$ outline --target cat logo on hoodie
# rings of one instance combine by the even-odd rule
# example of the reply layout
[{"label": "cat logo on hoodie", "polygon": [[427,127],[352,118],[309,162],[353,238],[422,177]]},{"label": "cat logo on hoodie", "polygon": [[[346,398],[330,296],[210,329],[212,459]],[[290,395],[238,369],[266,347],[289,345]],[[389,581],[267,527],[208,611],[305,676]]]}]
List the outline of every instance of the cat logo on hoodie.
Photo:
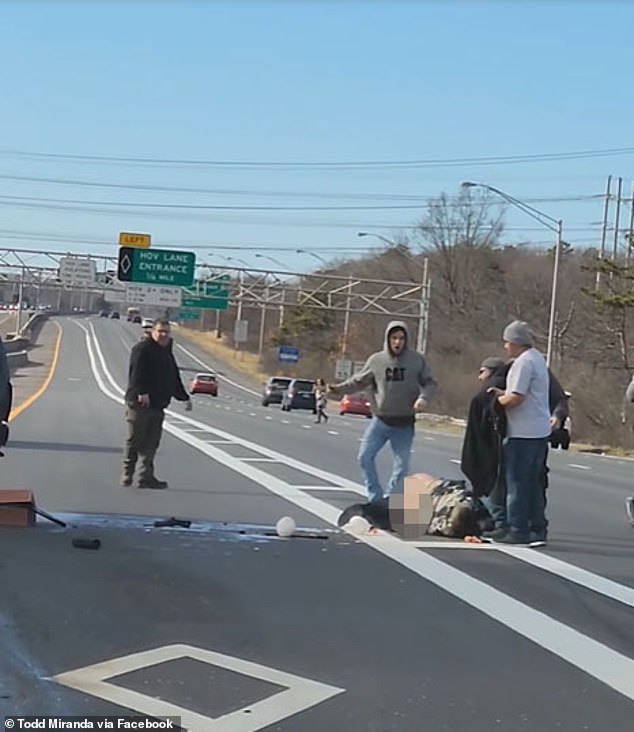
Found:
[{"label": "cat logo on hoodie", "polygon": [[388,382],[403,382],[405,379],[405,367],[389,367],[385,369],[385,380]]}]

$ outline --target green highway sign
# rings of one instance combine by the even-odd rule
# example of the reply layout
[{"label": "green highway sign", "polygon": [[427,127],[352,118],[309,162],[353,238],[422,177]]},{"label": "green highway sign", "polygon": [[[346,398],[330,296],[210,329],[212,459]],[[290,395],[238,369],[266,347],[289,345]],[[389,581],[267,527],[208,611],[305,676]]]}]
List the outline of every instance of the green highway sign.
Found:
[{"label": "green highway sign", "polygon": [[199,313],[196,311],[186,310],[188,311],[182,311],[178,313],[178,318],[181,320],[197,320],[199,317]]},{"label": "green highway sign", "polygon": [[205,297],[186,294],[184,292],[181,303],[183,307],[207,309],[224,310],[228,309],[228,297]]},{"label": "green highway sign", "polygon": [[190,287],[194,281],[195,261],[195,253],[170,250],[145,249],[134,247],[120,246],[119,250],[118,269],[117,277],[120,281],[184,287]]}]

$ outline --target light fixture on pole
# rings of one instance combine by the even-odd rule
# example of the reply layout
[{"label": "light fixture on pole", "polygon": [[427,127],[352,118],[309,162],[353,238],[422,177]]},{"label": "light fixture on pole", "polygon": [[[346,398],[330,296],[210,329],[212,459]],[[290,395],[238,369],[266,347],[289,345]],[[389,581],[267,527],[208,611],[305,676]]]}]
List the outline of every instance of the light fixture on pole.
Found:
[{"label": "light fixture on pole", "polygon": [[385,243],[391,247],[398,248],[399,246],[397,243],[380,234],[369,232],[362,231],[357,233],[357,237],[365,237],[369,236],[377,238]]},{"label": "light fixture on pole", "polygon": [[283,269],[287,266],[283,264],[278,260],[274,258],[269,255],[267,255],[260,253],[256,253],[255,252],[254,257],[258,258],[262,258],[266,259],[270,261],[277,266],[281,267]]},{"label": "light fixture on pole", "polygon": [[295,252],[299,254],[306,254],[311,256],[318,260],[325,267],[329,266],[328,265],[327,261],[322,257],[310,251],[302,249],[296,249]]},{"label": "light fixture on pole", "polygon": [[494,193],[550,230],[556,233],[556,239],[553,268],[547,345],[546,366],[551,367],[554,336],[558,282],[562,243],[563,221],[555,218],[531,206],[499,189],[485,183],[466,181],[461,184],[463,188],[470,188],[477,187]]}]

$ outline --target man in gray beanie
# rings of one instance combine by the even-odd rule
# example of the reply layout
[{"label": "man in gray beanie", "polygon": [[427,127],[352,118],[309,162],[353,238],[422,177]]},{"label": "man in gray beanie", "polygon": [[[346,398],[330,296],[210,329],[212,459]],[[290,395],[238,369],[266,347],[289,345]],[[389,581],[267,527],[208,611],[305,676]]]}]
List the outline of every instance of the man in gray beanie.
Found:
[{"label": "man in gray beanie", "polygon": [[533,335],[527,323],[516,320],[507,325],[503,333],[504,350],[513,361],[508,373],[505,390],[492,387],[491,392],[496,394],[498,404],[505,409],[507,421],[507,436],[503,447],[507,490],[506,525],[496,528],[489,536],[497,542],[514,544],[546,543],[545,499],[542,484],[542,475],[546,458],[551,427],[549,400],[549,374],[543,357],[533,346]]}]

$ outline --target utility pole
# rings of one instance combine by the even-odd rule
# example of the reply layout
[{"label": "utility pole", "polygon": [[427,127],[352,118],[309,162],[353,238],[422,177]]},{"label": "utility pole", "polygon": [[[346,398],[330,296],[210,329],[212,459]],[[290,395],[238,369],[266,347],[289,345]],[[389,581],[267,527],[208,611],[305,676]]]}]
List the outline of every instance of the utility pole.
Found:
[{"label": "utility pole", "polygon": [[267,284],[264,293],[264,301],[261,305],[261,309],[260,330],[259,337],[258,356],[260,363],[262,360],[263,351],[264,345],[265,326],[266,312],[266,304],[269,298],[269,288]]},{"label": "utility pole", "polygon": [[421,286],[421,295],[420,299],[416,349],[420,353],[425,354],[427,346],[427,332],[429,316],[429,275],[428,271],[429,259],[425,257],[423,265],[423,276]]},{"label": "utility pole", "polygon": [[620,211],[621,205],[622,185],[623,179],[619,176],[617,184],[616,205],[614,234],[613,239],[613,261],[616,262],[618,255],[618,239],[620,228]]},{"label": "utility pole", "polygon": [[347,350],[349,330],[350,313],[351,303],[352,275],[348,275],[348,282],[347,289],[346,308],[344,318],[344,324],[342,344],[342,358],[345,358],[347,354]]},{"label": "utility pole", "polygon": [[634,246],[634,182],[632,185],[632,190],[630,202],[630,211],[629,224],[627,232],[625,235],[627,242],[627,263],[629,267],[631,259],[632,251],[632,246]]},{"label": "utility pole", "polygon": [[[604,199],[604,205],[600,245],[599,260],[604,259],[605,255],[605,247],[607,231],[610,198],[611,196],[611,184],[612,176],[608,176],[607,180],[606,191]],[[595,281],[595,292],[600,288],[601,272],[597,270]]]}]

